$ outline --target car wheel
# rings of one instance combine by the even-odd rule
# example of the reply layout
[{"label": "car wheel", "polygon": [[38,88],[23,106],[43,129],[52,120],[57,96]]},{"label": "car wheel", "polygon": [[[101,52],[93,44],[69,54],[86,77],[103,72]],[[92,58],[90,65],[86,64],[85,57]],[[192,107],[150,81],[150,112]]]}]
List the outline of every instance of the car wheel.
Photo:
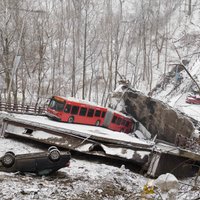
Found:
[{"label": "car wheel", "polygon": [[10,167],[14,164],[15,160],[15,154],[12,152],[6,152],[6,153],[3,157],[2,159],[2,163],[4,167]]},{"label": "car wheel", "polygon": [[48,152],[49,152],[54,149],[59,149],[55,146],[51,146],[48,148]]},{"label": "car wheel", "polygon": [[58,161],[60,158],[60,151],[57,149],[52,149],[49,153],[49,159],[52,161]]},{"label": "car wheel", "polygon": [[95,124],[97,126],[101,125],[100,124],[100,121],[98,119]]},{"label": "car wheel", "polygon": [[11,151],[9,151],[4,154],[12,154],[15,158],[15,153]]},{"label": "car wheel", "polygon": [[69,123],[73,123],[74,121],[74,117],[69,117],[68,121]]}]

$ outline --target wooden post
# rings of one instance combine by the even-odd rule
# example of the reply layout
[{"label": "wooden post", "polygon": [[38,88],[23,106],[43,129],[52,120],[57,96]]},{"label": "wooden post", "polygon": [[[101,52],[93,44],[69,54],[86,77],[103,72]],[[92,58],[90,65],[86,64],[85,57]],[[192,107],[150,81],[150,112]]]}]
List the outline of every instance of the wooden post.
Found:
[{"label": "wooden post", "polygon": [[29,112],[29,105],[27,105],[26,108],[26,112]]}]

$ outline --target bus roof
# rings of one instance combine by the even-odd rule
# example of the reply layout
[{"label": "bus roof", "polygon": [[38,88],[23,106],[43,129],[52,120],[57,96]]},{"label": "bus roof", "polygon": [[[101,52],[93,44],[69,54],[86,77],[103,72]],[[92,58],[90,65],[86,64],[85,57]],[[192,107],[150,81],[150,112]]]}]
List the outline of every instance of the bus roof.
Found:
[{"label": "bus roof", "polygon": [[94,102],[89,101],[81,99],[79,99],[72,97],[66,97],[58,96],[54,96],[52,97],[57,97],[62,98],[67,101],[77,102],[80,103],[93,106],[97,106],[96,107],[105,109],[115,112],[115,113],[123,116],[124,117],[128,117],[126,118],[134,119],[130,116],[127,116],[127,115],[119,111],[106,107],[101,106],[97,104]]},{"label": "bus roof", "polygon": [[62,98],[67,101],[77,102],[83,104],[94,106],[101,108],[102,108],[109,109],[105,107],[99,105],[94,102],[89,101],[81,99],[79,99],[72,97],[68,97],[56,96],[52,96],[54,97],[58,97]]}]

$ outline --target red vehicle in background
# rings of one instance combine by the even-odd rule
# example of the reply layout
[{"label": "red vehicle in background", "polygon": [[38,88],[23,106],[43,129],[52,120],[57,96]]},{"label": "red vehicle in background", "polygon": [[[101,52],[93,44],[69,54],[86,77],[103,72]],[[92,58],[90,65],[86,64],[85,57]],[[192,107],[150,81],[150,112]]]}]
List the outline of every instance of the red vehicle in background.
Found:
[{"label": "red vehicle in background", "polygon": [[128,133],[132,132],[134,127],[134,121],[131,117],[124,115],[124,114],[108,108],[102,107],[90,102],[88,102],[84,100],[80,100],[73,98],[67,98],[59,96],[53,96],[50,100],[49,105],[48,105],[46,114],[49,118],[64,122],[74,123],[99,126],[104,127],[105,127],[114,131],[116,131]]},{"label": "red vehicle in background", "polygon": [[186,103],[193,104],[200,104],[200,95],[188,95],[186,99]]}]

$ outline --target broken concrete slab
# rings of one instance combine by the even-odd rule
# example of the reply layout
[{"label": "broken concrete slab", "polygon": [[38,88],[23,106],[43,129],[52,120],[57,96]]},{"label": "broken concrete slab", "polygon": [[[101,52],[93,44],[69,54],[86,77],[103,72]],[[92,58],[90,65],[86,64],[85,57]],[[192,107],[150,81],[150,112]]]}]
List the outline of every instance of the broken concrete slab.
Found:
[{"label": "broken concrete slab", "polygon": [[[151,149],[155,142],[147,141],[143,141],[123,133],[124,140],[122,139],[120,140],[118,135],[121,134],[117,132],[113,135],[116,137],[108,137],[108,133],[104,134],[106,130],[99,127],[97,129],[101,134],[94,133],[91,126],[87,126],[88,130],[87,131],[83,129],[82,132],[74,129],[61,128],[60,125],[65,123],[54,122],[58,126],[52,126],[48,124],[45,124],[45,120],[46,119],[42,120],[44,123],[40,123],[32,121],[19,119],[15,118],[5,118],[3,121],[3,127],[1,132],[1,136],[5,136],[20,137],[51,145],[54,145],[71,150],[88,154],[101,156],[105,157],[116,158],[133,162],[140,164],[144,164],[148,161],[148,157],[151,152]],[[83,127],[83,125],[74,125],[78,129],[79,126]],[[69,127],[72,127],[72,124],[65,124]],[[49,119],[45,118],[47,119],[49,124]],[[129,138],[129,140],[126,139]]]}]

